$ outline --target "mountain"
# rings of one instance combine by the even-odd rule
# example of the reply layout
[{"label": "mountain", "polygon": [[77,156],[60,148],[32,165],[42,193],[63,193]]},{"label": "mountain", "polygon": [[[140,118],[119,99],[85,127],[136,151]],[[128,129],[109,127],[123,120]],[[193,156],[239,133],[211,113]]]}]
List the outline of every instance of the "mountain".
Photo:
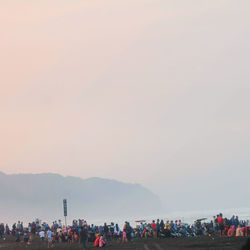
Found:
[{"label": "mountain", "polygon": [[63,217],[62,201],[65,197],[68,201],[68,213],[71,218],[84,218],[88,217],[95,218],[108,218],[132,216],[144,216],[154,214],[160,210],[161,204],[160,199],[150,191],[138,184],[129,184],[107,179],[95,178],[83,179],[75,177],[66,177],[56,174],[22,174],[6,175],[0,171],[0,198],[1,202],[0,211],[0,220],[3,218],[20,218],[26,219],[43,218],[54,219]]}]

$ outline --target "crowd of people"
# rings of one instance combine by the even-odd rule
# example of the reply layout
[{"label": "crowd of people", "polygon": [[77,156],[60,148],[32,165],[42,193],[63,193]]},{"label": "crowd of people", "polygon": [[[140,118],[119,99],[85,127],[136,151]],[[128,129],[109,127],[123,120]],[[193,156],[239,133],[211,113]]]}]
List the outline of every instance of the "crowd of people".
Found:
[{"label": "crowd of people", "polygon": [[84,249],[87,249],[87,242],[98,248],[102,248],[114,241],[120,241],[127,242],[137,238],[154,238],[177,237],[220,236],[233,237],[242,237],[250,235],[250,222],[241,220],[236,216],[233,215],[230,219],[224,218],[222,214],[218,214],[209,222],[207,222],[206,218],[196,220],[193,224],[184,223],[180,220],[170,220],[164,221],[158,219],[149,223],[145,221],[136,221],[137,225],[133,227],[126,221],[121,229],[118,224],[112,223],[98,226],[94,225],[90,225],[84,220],[73,220],[72,225],[68,226],[63,225],[61,220],[55,221],[50,225],[37,219],[36,221],[29,223],[27,227],[24,227],[22,222],[14,223],[11,228],[8,225],[0,224],[0,239],[5,239],[7,235],[15,237],[16,242],[21,244],[23,242],[28,245],[32,244],[32,240],[39,235],[41,242],[49,248],[58,243],[77,244],[81,244]]}]

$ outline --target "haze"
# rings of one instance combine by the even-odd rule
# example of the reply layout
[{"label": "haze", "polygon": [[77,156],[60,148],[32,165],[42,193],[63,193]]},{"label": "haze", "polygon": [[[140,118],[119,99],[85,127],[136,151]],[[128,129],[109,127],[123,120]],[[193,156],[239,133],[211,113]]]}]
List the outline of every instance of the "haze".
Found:
[{"label": "haze", "polygon": [[[100,177],[141,184],[149,188],[174,209],[189,209],[192,203],[197,209],[203,206],[202,200],[213,200],[215,193],[230,186],[236,195],[247,186],[246,182],[249,175],[250,125],[249,107],[250,103],[250,48],[250,1],[212,0],[138,0],[128,1],[122,0],[48,1],[9,0],[0,2],[1,37],[0,42],[0,170],[6,173],[40,173],[49,172],[81,177]],[[199,195],[199,202],[195,202],[192,192],[186,187],[190,184]],[[242,206],[250,204],[241,197],[236,201]],[[233,206],[225,201],[217,206]],[[237,191],[234,187],[237,183],[242,187]]]}]

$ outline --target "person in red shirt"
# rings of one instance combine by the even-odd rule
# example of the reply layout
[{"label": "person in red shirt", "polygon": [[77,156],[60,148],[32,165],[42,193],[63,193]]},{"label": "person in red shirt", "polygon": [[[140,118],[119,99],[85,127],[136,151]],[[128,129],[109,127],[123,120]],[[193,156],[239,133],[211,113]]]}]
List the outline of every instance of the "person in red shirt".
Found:
[{"label": "person in red shirt", "polygon": [[153,233],[153,237],[156,238],[157,238],[157,235],[156,224],[154,220],[153,221],[151,225],[151,228]]},{"label": "person in red shirt", "polygon": [[222,214],[219,214],[218,218],[217,216],[219,231],[221,237],[224,230],[224,218],[223,220]]},{"label": "person in red shirt", "polygon": [[242,234],[245,238],[247,235],[247,227],[245,226],[243,227],[242,228]]},{"label": "person in red shirt", "polygon": [[94,244],[95,247],[99,247],[100,236],[98,236],[95,241]]}]

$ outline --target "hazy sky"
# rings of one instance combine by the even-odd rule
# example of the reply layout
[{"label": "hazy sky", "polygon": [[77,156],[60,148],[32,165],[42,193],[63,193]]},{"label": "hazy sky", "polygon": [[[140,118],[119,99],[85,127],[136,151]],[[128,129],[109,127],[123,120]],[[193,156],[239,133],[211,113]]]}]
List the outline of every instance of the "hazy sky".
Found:
[{"label": "hazy sky", "polygon": [[246,0],[136,0],[130,1],[126,0],[36,0],[1,0],[0,8],[0,170],[9,173],[30,173],[52,172],[86,178],[96,176],[143,184],[156,192],[165,188],[171,183],[194,175],[205,176],[219,169],[226,171],[247,169],[250,162],[250,117],[249,113],[250,101],[250,2]]}]

